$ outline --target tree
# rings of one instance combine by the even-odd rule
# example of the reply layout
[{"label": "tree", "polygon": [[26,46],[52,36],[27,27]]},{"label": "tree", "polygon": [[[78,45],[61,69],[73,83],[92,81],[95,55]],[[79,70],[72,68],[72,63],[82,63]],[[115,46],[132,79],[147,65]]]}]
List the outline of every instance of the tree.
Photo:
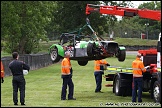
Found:
[{"label": "tree", "polygon": [[44,29],[44,28],[50,21],[52,5],[51,2],[41,1],[2,1],[1,4],[1,40],[3,40],[5,49],[4,50],[10,53],[14,51],[18,51],[21,54],[28,54],[35,51],[36,51],[37,48],[39,52],[39,40],[42,39],[46,39],[47,37],[46,32]]},{"label": "tree", "polygon": [[[113,32],[111,31],[115,31],[114,30],[117,25],[115,25],[117,21],[117,16],[113,15],[103,15],[106,16],[106,21],[103,22],[105,23],[103,27],[104,27],[104,32],[106,32],[107,34],[107,31],[109,35]],[[104,5],[111,6],[118,6],[123,7],[128,6],[126,7],[132,6],[132,3],[129,1],[102,1],[103,6]]]},{"label": "tree", "polygon": [[[157,21],[149,19],[140,19],[138,20],[139,24],[140,24],[145,27],[146,31],[145,29],[145,33],[148,32],[148,39],[156,39],[157,41],[158,37],[158,36],[161,31],[161,22],[159,21]],[[154,1],[150,2],[144,3],[138,6],[140,7],[137,8],[141,9],[145,9],[156,10],[161,10],[161,1]]]},{"label": "tree", "polygon": [[126,17],[124,18],[120,21],[116,22],[114,28],[115,35],[116,37],[127,38],[140,38],[141,33],[144,31],[144,27],[134,20],[138,18],[139,17],[135,17],[129,18]]},{"label": "tree", "polygon": [[[123,17],[121,21],[112,23],[113,22],[109,19],[108,23],[110,26],[108,27],[111,27],[110,30],[113,30],[115,34],[116,37],[120,37],[139,38],[141,33],[146,33],[146,29],[146,25],[145,24],[149,23],[149,26],[147,26],[148,27],[147,30],[149,33],[149,37],[150,35],[149,39],[157,39],[160,32],[161,26],[161,25],[160,21],[153,21],[155,20],[141,18],[137,16],[131,18],[125,17]],[[153,10],[157,10],[161,9],[161,3],[156,1],[156,2],[152,1],[154,2],[150,2],[142,4],[139,7],[139,9],[145,8]],[[117,5],[116,3],[115,5]]]},{"label": "tree", "polygon": [[[59,33],[68,32],[76,31],[80,28],[83,27],[86,23],[86,17],[87,17],[85,13],[86,5],[86,4],[90,3],[94,4],[98,4],[100,2],[96,1],[65,1],[67,2],[63,1],[57,1],[57,10],[54,14],[54,16],[56,16],[54,20],[53,20],[56,24],[57,22],[57,29],[53,29],[59,31],[61,32]],[[90,17],[92,16],[88,16]],[[90,21],[92,22],[94,21]],[[91,20],[90,18],[89,19]]]}]

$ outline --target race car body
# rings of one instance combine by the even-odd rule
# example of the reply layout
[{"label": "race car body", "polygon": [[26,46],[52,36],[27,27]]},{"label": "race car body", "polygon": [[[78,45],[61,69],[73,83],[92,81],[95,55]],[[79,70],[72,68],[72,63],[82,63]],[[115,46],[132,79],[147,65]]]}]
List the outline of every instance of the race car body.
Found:
[{"label": "race car body", "polygon": [[116,57],[117,57],[119,61],[124,61],[125,59],[126,54],[125,51],[125,47],[121,46],[120,48],[118,45],[119,44],[113,41],[99,41],[93,40],[95,39],[90,36],[86,36],[80,35],[78,39],[78,34],[64,33],[60,36],[60,42],[57,44],[53,44],[49,49],[49,53],[51,57],[52,63],[57,62],[64,57],[64,52],[68,51],[71,53],[70,58],[71,60],[75,60],[79,62],[77,63],[82,66],[85,66],[88,62],[90,60],[97,60],[106,58],[115,56]]}]

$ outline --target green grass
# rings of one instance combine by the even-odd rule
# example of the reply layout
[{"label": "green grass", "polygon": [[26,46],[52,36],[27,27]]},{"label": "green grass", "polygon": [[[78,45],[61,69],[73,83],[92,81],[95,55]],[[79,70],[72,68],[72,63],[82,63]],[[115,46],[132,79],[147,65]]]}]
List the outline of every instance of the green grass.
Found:
[{"label": "green grass", "polygon": [[1,51],[1,59],[3,57],[10,56],[11,58],[11,54],[7,53],[8,52]]},{"label": "green grass", "polygon": [[38,52],[41,53],[44,52],[42,53],[46,52],[48,53],[48,51],[49,47],[53,44],[58,44],[59,40],[54,40],[56,41],[47,41],[49,42],[44,41],[40,42],[40,45],[41,51]]},{"label": "green grass", "polygon": [[115,41],[120,45],[127,45],[132,46],[136,45],[143,46],[156,46],[158,41],[159,40],[150,40],[146,39],[132,38],[117,38],[113,41]]},{"label": "green grass", "polygon": [[[35,70],[30,71],[28,75],[25,76],[26,82],[26,89],[25,102],[27,107],[100,107],[100,104],[103,104],[104,108],[106,103],[121,103],[119,104],[127,103],[131,102],[131,96],[123,97],[119,96],[115,96],[115,95],[112,91],[112,87],[105,87],[105,84],[112,83],[107,81],[103,78],[102,87],[102,91],[105,93],[96,93],[94,92],[96,85],[95,86],[94,69],[94,61],[89,61],[87,65],[85,66],[79,66],[77,62],[75,61],[71,61],[73,67],[74,73],[73,71],[74,92],[74,97],[78,100],[68,100],[62,101],[60,100],[62,83],[60,65],[60,63],[53,64],[47,67],[42,68]],[[13,105],[12,96],[12,76],[8,76],[10,77],[5,77],[5,81],[1,86],[1,106],[4,107],[11,107],[15,105]],[[112,66],[131,67],[131,63],[136,58],[133,56],[127,56],[126,60],[124,62],[120,62],[115,58],[108,58],[106,59],[111,65]],[[155,104],[151,98],[150,100],[150,94],[148,93],[143,92],[143,103],[148,103],[148,105],[152,104],[155,105]],[[105,71],[105,74],[109,73]],[[19,105],[20,107],[20,103],[18,103]],[[20,99],[19,96],[18,99]]]}]

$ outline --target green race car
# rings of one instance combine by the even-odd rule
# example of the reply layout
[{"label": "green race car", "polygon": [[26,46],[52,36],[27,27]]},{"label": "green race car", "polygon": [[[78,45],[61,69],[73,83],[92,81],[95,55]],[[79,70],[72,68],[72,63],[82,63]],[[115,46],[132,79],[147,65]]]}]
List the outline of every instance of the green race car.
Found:
[{"label": "green race car", "polygon": [[[104,59],[109,57],[113,57],[113,56],[117,57],[120,62],[124,61],[126,56],[126,51],[124,46],[121,46],[119,47],[118,43],[117,43],[113,41],[106,41],[100,37],[100,39],[96,38],[97,36],[94,34],[93,36],[89,36],[81,35],[79,30],[79,33],[62,33],[60,37],[60,41],[58,44],[54,44],[50,46],[49,51],[50,56],[53,63],[60,61],[64,56],[65,51],[69,51],[71,54],[70,59],[72,60],[76,60],[80,66],[84,66],[91,60],[95,60]],[[95,33],[88,22],[83,28],[86,26],[87,26],[91,29],[93,33]],[[78,29],[80,30],[82,29]]]}]

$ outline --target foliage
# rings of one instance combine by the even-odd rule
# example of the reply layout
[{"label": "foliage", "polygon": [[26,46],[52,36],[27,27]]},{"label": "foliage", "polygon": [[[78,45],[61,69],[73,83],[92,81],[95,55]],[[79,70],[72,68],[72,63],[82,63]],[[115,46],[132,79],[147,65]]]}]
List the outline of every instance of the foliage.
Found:
[{"label": "foliage", "polygon": [[139,23],[134,21],[134,20],[136,17],[132,18],[123,18],[123,20],[116,22],[115,23],[114,30],[115,34],[114,32],[115,37],[128,38],[140,38],[141,33],[144,31],[144,27],[139,24],[137,24]]},{"label": "foliage", "polygon": [[[160,32],[161,30],[161,25],[160,21],[157,21],[149,19],[140,18],[139,16],[136,16],[132,18],[124,17],[121,19],[123,20],[117,21],[116,20],[114,24],[110,24],[113,22],[109,20],[108,21],[110,22],[108,22],[110,30],[111,31],[114,31],[114,36],[117,37],[134,38],[140,38],[141,34],[142,33],[146,35],[147,35],[148,32],[148,39],[152,39],[157,40]],[[142,4],[139,7],[139,9],[143,9],[144,8],[154,10],[159,10],[161,7],[161,2],[153,1],[154,2],[150,2]],[[148,23],[150,25],[145,25]],[[109,33],[110,34],[112,32],[109,32]]]},{"label": "foliage", "polygon": [[[136,22],[137,20],[139,24],[145,27],[145,34],[148,34],[146,32],[148,31],[150,37],[149,38],[153,39],[158,38],[158,36],[161,31],[161,21],[157,21],[149,19],[137,19]],[[151,2],[147,2],[142,4],[137,8],[141,9],[145,9],[156,10],[161,11],[161,1],[153,1]]]},{"label": "foliage", "polygon": [[[57,31],[60,31],[60,34],[64,32],[70,32],[77,31],[86,24],[86,17],[87,17],[85,13],[86,4],[90,3],[94,4],[98,4],[98,1],[65,1],[67,2],[63,1],[58,1],[57,4],[57,9],[58,7],[57,11],[53,14],[57,17],[53,21],[57,23]],[[99,16],[100,15],[95,15],[95,20],[99,22],[98,18]],[[89,20],[90,19],[94,17],[94,16],[90,16]],[[96,28],[95,24],[93,27]]]},{"label": "foliage", "polygon": [[50,10],[52,7],[53,2],[37,1],[2,1],[1,4],[1,32],[2,30],[1,34],[2,40],[5,40],[5,46],[4,46],[6,51],[9,52],[17,51],[21,54],[27,53],[28,54],[37,49],[39,50],[39,40],[42,39],[46,39],[46,32],[44,29],[45,26],[50,22],[51,12]]}]

